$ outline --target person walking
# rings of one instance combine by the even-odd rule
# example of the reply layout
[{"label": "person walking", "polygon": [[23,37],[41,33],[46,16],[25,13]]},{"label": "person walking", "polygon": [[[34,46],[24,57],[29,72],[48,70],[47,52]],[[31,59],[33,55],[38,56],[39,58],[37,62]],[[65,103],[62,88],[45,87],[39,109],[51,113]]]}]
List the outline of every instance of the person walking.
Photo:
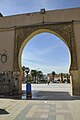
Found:
[{"label": "person walking", "polygon": [[49,86],[50,81],[50,77],[48,75],[48,82],[47,80],[48,84]]}]

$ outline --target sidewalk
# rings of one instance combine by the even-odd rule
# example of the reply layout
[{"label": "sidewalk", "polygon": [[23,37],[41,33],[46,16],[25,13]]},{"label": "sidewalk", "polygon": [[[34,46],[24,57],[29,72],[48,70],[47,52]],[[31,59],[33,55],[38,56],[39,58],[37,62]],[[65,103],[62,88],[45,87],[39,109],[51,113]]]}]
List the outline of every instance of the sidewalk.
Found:
[{"label": "sidewalk", "polygon": [[[41,99],[24,100],[9,99],[5,99],[1,98],[0,101],[0,110],[1,108],[0,112],[1,110],[3,111],[1,112],[0,113],[0,120],[80,120],[80,100],[78,98],[70,99],[66,99],[62,100],[58,99],[59,100],[53,99],[55,100],[51,99],[52,100],[45,99],[39,100]],[[54,97],[55,99],[56,95],[52,95],[52,99]],[[57,90],[59,87],[60,86],[57,86]],[[44,86],[45,88],[45,85],[42,85],[42,87]],[[44,89],[43,87],[43,89],[42,92]],[[59,98],[61,95],[60,93],[60,95]],[[66,95],[65,93],[64,96]],[[45,94],[45,91],[44,92]],[[38,94],[39,96],[39,93]]]}]

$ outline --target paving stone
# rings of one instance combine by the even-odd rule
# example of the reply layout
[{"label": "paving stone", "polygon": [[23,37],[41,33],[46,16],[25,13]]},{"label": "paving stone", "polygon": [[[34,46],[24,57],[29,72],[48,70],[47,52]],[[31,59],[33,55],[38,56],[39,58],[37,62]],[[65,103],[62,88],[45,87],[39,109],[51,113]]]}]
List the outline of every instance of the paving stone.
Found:
[{"label": "paving stone", "polygon": [[[60,100],[61,98],[65,97],[66,94],[64,93],[63,95],[65,96],[62,96],[62,92],[60,93],[59,94],[60,99],[59,99],[57,94],[59,93],[53,92],[52,94],[52,100],[21,100],[7,99],[2,99],[1,97],[0,102],[0,108],[5,110],[10,114],[3,115],[5,114],[0,115],[0,120],[80,120],[80,100],[76,99],[78,100],[72,100],[67,99],[69,100],[63,99],[65,100]],[[49,88],[52,90],[53,89],[53,85],[50,86],[50,84],[48,87],[52,87],[52,88]],[[56,97],[58,100],[55,100]],[[42,88],[44,91],[44,87]],[[51,95],[50,95],[49,99],[50,99]],[[45,86],[46,85],[41,85],[44,86]],[[54,101],[53,99],[54,97]]]},{"label": "paving stone", "polygon": [[41,113],[40,118],[48,118],[48,114],[42,114]]},{"label": "paving stone", "polygon": [[64,117],[64,115],[59,114],[61,115],[56,115],[56,120],[65,120]]},{"label": "paving stone", "polygon": [[56,120],[56,116],[50,116],[49,115],[48,120]]},{"label": "paving stone", "polygon": [[64,116],[65,120],[73,120],[72,115],[70,113],[66,113]]}]

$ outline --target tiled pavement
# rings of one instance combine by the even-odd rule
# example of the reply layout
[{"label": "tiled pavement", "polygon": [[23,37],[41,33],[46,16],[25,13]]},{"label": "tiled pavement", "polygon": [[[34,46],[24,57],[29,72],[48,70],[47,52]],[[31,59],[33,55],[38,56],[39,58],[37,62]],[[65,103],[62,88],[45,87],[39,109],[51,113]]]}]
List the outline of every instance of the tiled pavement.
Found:
[{"label": "tiled pavement", "polygon": [[70,99],[61,100],[57,99],[59,100],[38,100],[40,99],[34,100],[23,100],[9,99],[5,99],[1,98],[0,101],[0,120],[80,120],[80,101],[77,97],[77,99],[71,99],[69,100]]}]

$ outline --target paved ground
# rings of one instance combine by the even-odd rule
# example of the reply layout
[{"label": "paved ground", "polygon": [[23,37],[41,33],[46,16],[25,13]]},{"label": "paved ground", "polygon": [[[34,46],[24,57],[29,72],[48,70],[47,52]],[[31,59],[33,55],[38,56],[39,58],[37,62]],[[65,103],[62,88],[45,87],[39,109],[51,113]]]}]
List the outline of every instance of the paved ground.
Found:
[{"label": "paved ground", "polygon": [[[33,94],[32,100],[26,100],[25,93],[23,95],[22,100],[20,99],[5,99],[1,98],[0,101],[0,120],[80,120],[80,97],[74,97],[70,96],[70,84],[50,84],[49,86],[46,84],[43,84],[39,85],[34,85],[32,86]],[[25,89],[24,85],[23,87],[23,91]]]}]

